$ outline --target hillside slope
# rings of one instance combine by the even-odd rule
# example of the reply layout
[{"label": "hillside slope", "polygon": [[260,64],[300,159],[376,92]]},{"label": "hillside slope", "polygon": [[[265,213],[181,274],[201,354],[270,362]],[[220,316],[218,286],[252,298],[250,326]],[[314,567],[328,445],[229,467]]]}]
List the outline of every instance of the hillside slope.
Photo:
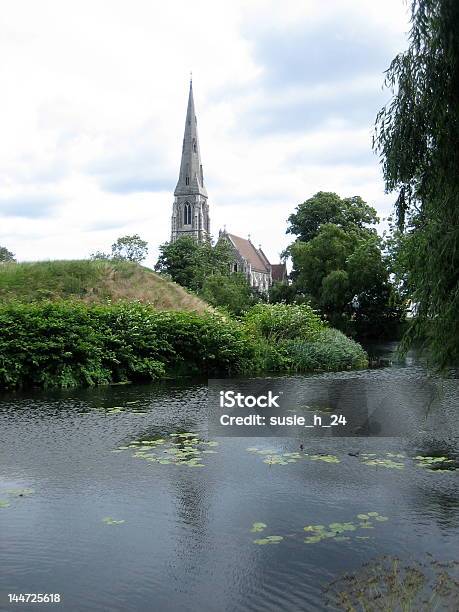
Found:
[{"label": "hillside slope", "polygon": [[175,310],[203,312],[210,309],[207,304],[178,285],[163,278],[151,270],[131,262],[95,260],[62,260],[0,265],[0,302],[7,302],[17,300],[24,302],[47,300],[75,299],[88,303],[95,303],[108,301],[133,300],[151,304],[159,310]]}]

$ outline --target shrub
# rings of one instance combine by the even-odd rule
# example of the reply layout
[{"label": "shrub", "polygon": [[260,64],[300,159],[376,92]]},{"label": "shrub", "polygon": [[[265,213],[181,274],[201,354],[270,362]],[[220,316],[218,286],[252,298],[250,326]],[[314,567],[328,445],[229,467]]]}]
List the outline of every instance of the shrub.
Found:
[{"label": "shrub", "polygon": [[321,331],[325,328],[325,324],[312,308],[308,304],[296,305],[291,305],[283,303],[277,303],[275,304],[258,304],[251,308],[243,319],[244,326],[251,333],[256,336],[260,336],[272,342],[276,342],[285,340],[298,338],[304,340],[312,341],[316,339]]},{"label": "shrub", "polygon": [[315,341],[307,342],[297,339],[284,341],[279,349],[286,361],[286,366],[289,370],[297,372],[319,371],[335,371],[364,368],[368,366],[368,360],[367,355],[361,345],[346,336],[341,332],[332,328],[326,328],[321,331]]},{"label": "shrub", "polygon": [[253,363],[254,349],[239,323],[214,315],[189,312],[158,312],[150,306],[137,303],[119,303],[115,305],[87,305],[71,302],[41,302],[28,304],[12,303],[0,307],[0,387],[9,388],[32,386],[49,387],[66,387],[101,384],[131,380],[149,380],[180,373],[198,375],[232,374],[244,371]]}]

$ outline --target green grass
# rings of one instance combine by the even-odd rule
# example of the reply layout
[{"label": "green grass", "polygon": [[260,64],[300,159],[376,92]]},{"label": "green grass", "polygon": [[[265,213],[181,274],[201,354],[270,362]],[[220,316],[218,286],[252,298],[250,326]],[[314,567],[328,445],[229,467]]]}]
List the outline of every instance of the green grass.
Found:
[{"label": "green grass", "polygon": [[209,309],[207,304],[178,285],[163,278],[151,270],[134,263],[125,261],[75,260],[59,260],[0,265],[0,302],[7,303],[13,301],[28,302],[66,300],[78,300],[89,304],[96,303],[127,301],[138,301],[151,304],[159,310],[179,310],[203,312]]}]

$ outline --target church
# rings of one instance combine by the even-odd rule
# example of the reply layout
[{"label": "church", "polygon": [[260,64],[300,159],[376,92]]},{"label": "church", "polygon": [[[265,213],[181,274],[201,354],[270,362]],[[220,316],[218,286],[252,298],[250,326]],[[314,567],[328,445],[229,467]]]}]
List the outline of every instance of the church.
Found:
[{"label": "church", "polygon": [[[190,236],[199,241],[211,240],[208,196],[204,181],[204,176],[200,153],[197,126],[197,121],[194,104],[192,81],[190,81],[189,93],[181,159],[179,178],[174,193],[174,199],[171,223],[171,243],[183,236]],[[246,239],[227,232],[226,228],[219,231],[219,240],[225,240],[231,245],[234,255],[234,260],[231,271],[245,274],[251,286],[261,292],[267,293],[273,282],[287,280],[287,272],[285,263],[271,264],[259,245],[258,249],[251,241],[250,236]]]}]

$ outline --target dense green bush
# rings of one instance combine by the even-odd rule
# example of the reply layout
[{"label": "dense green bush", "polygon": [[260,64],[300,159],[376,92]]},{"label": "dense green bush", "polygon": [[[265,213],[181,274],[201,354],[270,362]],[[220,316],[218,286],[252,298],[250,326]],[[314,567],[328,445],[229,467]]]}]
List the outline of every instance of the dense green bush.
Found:
[{"label": "dense green bush", "polygon": [[327,326],[309,305],[289,305],[280,303],[278,304],[260,304],[253,307],[244,317],[243,324],[257,344],[257,359],[264,371],[279,372],[303,372],[334,371],[363,368],[368,365],[367,355],[360,345],[337,330]]},{"label": "dense green bush", "polygon": [[364,368],[368,366],[368,359],[366,353],[360,344],[349,338],[336,329],[328,328],[323,330],[315,341],[307,343],[297,339],[287,341],[279,348],[284,358],[284,367],[289,370],[299,372],[312,371],[316,372],[327,371],[335,371]]},{"label": "dense green bush", "polygon": [[187,374],[200,375],[230,374],[245,371],[253,362],[253,346],[238,323],[210,314],[199,314],[191,312],[158,312],[149,306],[136,303],[88,306],[80,303],[57,302],[25,304],[15,303],[0,306],[0,387],[9,388],[30,386],[51,387],[68,387],[134,380],[150,380],[167,375]]},{"label": "dense green bush", "polygon": [[300,338],[304,340],[312,341],[316,339],[325,326],[322,320],[310,306],[306,304],[298,305],[291,305],[283,303],[278,303],[274,304],[258,304],[251,308],[244,317],[243,322],[246,329],[253,334],[261,336],[271,342],[276,342],[289,339]]},{"label": "dense green bush", "polygon": [[242,323],[216,314],[178,311],[157,311],[153,307],[135,302],[99,305],[89,305],[78,302],[62,302],[12,303],[0,305],[0,388],[89,386],[116,382],[152,380],[168,376],[191,375],[195,376],[250,375],[266,372],[332,371],[366,366],[366,354],[360,346],[336,330],[327,328],[308,306],[256,305],[246,316]]}]

